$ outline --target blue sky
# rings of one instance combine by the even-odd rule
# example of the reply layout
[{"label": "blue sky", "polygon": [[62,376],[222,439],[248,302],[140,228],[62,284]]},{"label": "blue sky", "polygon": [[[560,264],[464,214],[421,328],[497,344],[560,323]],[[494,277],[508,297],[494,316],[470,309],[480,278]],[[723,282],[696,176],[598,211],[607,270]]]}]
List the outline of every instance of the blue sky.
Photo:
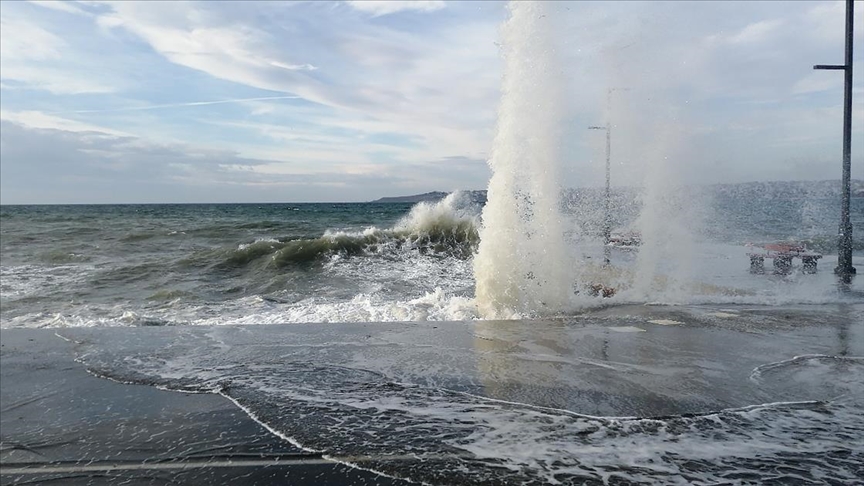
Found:
[{"label": "blue sky", "polygon": [[[498,28],[508,15],[504,2],[144,2],[1,2],[0,16],[0,203],[357,201],[436,190],[477,189],[486,187],[503,69]],[[602,183],[603,138],[584,128],[612,117],[615,183],[637,185],[652,167],[643,155],[649,149],[676,160],[682,182],[698,183],[839,178],[843,76],[838,72],[812,71],[812,64],[843,62],[843,2],[763,2],[555,2],[558,30],[539,34],[555,38],[568,86],[561,123],[567,134],[560,149],[566,167],[564,185],[589,186]],[[856,33],[853,177],[864,178],[864,58],[862,10],[856,12]],[[654,141],[673,127],[675,148],[657,149]],[[620,88],[607,110],[606,91]]]}]

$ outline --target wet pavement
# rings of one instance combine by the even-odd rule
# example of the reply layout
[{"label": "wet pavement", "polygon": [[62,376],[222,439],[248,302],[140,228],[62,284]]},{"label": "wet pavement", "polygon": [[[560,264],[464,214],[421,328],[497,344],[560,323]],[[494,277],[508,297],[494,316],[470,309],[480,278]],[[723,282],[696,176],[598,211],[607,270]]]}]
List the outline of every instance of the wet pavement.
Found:
[{"label": "wet pavement", "polygon": [[[0,374],[0,484],[46,484],[69,485],[104,484],[156,485],[169,484],[317,485],[322,484],[407,484],[323,459],[320,454],[305,451],[276,436],[223,396],[206,393],[178,393],[141,385],[117,383],[88,374],[83,365],[75,362],[74,343],[60,338],[53,329],[35,330],[0,330]],[[110,334],[123,329],[103,330]]]},{"label": "wet pavement", "polygon": [[729,306],[634,306],[609,308],[567,318],[526,321],[498,321],[272,325],[262,326],[97,328],[0,331],[0,426],[0,479],[4,485],[28,482],[63,484],[408,484],[399,478],[436,484],[586,484],[616,483],[713,484],[727,482],[853,484],[864,479],[864,305],[841,304],[791,307]]}]

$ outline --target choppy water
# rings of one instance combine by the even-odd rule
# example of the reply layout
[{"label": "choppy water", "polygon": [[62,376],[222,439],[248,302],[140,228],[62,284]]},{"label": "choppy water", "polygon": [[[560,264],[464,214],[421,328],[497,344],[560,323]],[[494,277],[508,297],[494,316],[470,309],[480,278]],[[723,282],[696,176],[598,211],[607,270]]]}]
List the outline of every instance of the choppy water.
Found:
[{"label": "choppy water", "polygon": [[[49,206],[3,206],[0,210],[0,298],[2,327],[46,327],[109,325],[178,325],[289,322],[475,319],[473,259],[476,250],[482,195],[468,193],[434,204],[268,204]],[[711,218],[696,239],[696,258],[683,290],[665,291],[648,299],[676,303],[723,302],[828,302],[860,298],[860,282],[845,296],[837,293],[832,275],[838,201],[831,199],[772,198],[756,201],[742,201],[731,197],[711,199]],[[816,275],[750,276],[744,243],[800,239],[826,254]],[[596,232],[596,213],[582,203],[566,211],[574,253],[588,267],[602,254]],[[852,199],[856,236],[856,261],[860,266],[864,228],[864,198]],[[616,225],[624,227],[636,219],[638,205],[630,203],[618,207]],[[613,262],[624,271],[635,268],[637,252],[615,252]],[[638,302],[646,296],[623,293],[608,303]],[[593,299],[576,301],[574,309],[599,305]]]},{"label": "choppy water", "polygon": [[[433,207],[417,208],[410,218],[411,204],[272,204],[260,205],[11,206],[2,207],[2,318],[4,326],[125,325],[176,325],[235,320],[255,312],[268,314],[264,321],[317,321],[339,319],[376,319],[374,312],[362,314],[364,302],[369,308],[419,298],[439,288],[463,295],[470,294],[471,280],[466,265],[476,233],[472,218],[453,208],[435,215]],[[346,312],[345,306],[358,308],[352,315]],[[404,319],[419,318],[409,312]]]}]

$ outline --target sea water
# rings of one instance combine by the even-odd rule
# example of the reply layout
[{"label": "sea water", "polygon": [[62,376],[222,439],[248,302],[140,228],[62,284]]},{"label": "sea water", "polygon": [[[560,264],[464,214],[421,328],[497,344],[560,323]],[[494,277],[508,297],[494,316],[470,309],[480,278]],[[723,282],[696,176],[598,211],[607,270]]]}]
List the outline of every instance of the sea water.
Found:
[{"label": "sea water", "polygon": [[[474,258],[478,248],[484,193],[456,193],[439,202],[408,204],[399,203],[10,206],[0,207],[0,319],[3,327],[123,326],[171,326],[301,322],[451,320],[483,318],[475,302]],[[609,299],[588,296],[575,282],[563,285],[588,309],[596,306],[643,302],[678,303],[821,303],[862,301],[862,279],[856,279],[847,293],[835,286],[837,197],[767,190],[764,186],[757,200],[723,187],[701,189],[710,194],[714,220],[696,238],[692,273],[683,287],[650,300],[624,292]],[[563,193],[561,222],[572,257],[586,265],[602,262],[602,243],[592,211],[580,212],[579,197],[597,200],[599,192],[574,191]],[[764,276],[749,274],[748,244],[785,240],[805,241],[813,250],[826,253],[814,275],[802,274],[798,260],[790,275],[773,275],[769,259]],[[615,227],[626,227],[638,221],[640,198],[622,189],[614,194],[622,202],[615,214]],[[864,230],[864,198],[852,198],[856,264],[861,268]],[[639,248],[613,251],[612,266],[628,272],[637,272]],[[658,263],[657,274],[673,273],[675,261]],[[531,309],[523,309],[512,317],[532,317]],[[541,261],[565,266],[547,253]]]}]

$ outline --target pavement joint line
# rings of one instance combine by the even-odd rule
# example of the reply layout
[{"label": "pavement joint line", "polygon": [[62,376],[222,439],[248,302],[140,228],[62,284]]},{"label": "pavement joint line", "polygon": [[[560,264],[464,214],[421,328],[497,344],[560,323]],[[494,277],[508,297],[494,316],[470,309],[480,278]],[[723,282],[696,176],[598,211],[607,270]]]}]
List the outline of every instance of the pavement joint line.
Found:
[{"label": "pavement joint line", "polygon": [[298,458],[294,457],[286,459],[275,458],[255,459],[247,458],[208,460],[173,460],[166,462],[130,462],[114,461],[108,462],[23,464],[15,466],[5,465],[0,465],[0,475],[5,476],[11,475],[60,474],[115,471],[148,470],[176,470],[212,468],[286,466],[317,465],[343,463],[359,463],[377,461],[418,461],[452,459],[458,456],[438,454],[420,456],[410,455],[335,456]]}]

